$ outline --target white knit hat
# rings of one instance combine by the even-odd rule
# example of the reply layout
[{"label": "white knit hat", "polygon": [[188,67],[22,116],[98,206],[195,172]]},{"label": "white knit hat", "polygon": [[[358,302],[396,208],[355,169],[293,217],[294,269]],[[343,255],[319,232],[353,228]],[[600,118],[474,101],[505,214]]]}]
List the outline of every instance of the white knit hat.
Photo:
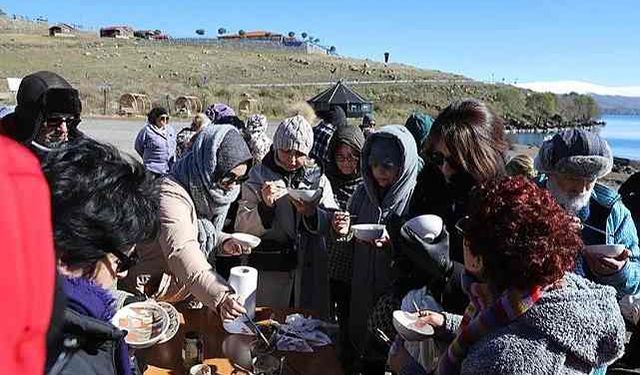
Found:
[{"label": "white knit hat", "polygon": [[288,118],[282,121],[276,130],[273,141],[274,149],[289,150],[295,150],[307,155],[310,153],[313,145],[313,130],[309,123],[300,115],[296,115],[296,116]]}]

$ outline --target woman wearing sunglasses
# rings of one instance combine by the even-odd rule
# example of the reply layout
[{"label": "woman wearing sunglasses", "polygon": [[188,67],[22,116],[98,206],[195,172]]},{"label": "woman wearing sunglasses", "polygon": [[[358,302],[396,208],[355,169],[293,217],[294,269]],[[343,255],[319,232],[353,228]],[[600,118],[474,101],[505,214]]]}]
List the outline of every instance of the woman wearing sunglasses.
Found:
[{"label": "woman wearing sunglasses", "polygon": [[[548,192],[522,177],[508,177],[487,183],[472,194],[468,218],[459,221],[457,226],[464,238],[464,273],[462,285],[470,301],[463,315],[446,312],[421,311],[418,325],[432,325],[436,338],[448,344],[448,348],[440,356],[435,374],[603,374],[605,366],[624,354],[625,325],[617,303],[616,292],[612,287],[596,284],[571,272],[583,245],[579,232],[570,217]],[[389,361],[393,370],[401,374],[427,374],[405,352],[397,339]]]},{"label": "woman wearing sunglasses", "polygon": [[136,138],[134,146],[136,152],[140,155],[147,170],[159,177],[168,174],[176,158],[176,152],[177,144],[176,131],[173,126],[169,125],[170,117],[166,109],[161,107],[155,107],[147,114],[147,124],[139,132]]},{"label": "woman wearing sunglasses", "polygon": [[62,288],[67,300],[63,324],[51,323],[64,332],[51,349],[48,357],[59,360],[52,366],[51,373],[76,374],[131,374],[127,349],[123,339],[125,333],[114,327],[110,322],[116,306],[114,290],[116,281],[125,276],[130,267],[135,263],[135,244],[154,237],[157,226],[158,192],[156,183],[145,171],[141,163],[125,160],[114,147],[85,138],[64,149],[50,152],[43,167],[52,195],[52,211],[55,247],[58,258],[58,269],[62,277]]},{"label": "woman wearing sunglasses", "polygon": [[241,182],[245,180],[253,158],[239,131],[229,124],[205,127],[196,138],[189,152],[177,162],[170,175],[160,180],[159,234],[153,242],[139,246],[140,261],[131,270],[123,286],[128,290],[135,290],[143,282],[146,294],[163,301],[175,303],[192,297],[220,314],[222,319],[233,319],[245,311],[224,279],[214,269],[216,256],[237,256],[250,250],[222,230],[230,204],[238,197]]}]

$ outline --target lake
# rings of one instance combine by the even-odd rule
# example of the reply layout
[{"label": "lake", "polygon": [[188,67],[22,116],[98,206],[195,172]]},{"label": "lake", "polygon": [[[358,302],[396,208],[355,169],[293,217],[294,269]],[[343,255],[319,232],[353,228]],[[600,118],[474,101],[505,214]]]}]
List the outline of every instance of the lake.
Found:
[{"label": "lake", "polygon": [[[606,126],[600,130],[600,135],[606,139],[612,149],[614,156],[631,159],[640,160],[640,116],[614,115],[603,115],[602,120],[606,122]],[[552,135],[551,133],[525,133],[521,134],[512,134],[508,136],[512,142],[539,146],[545,138]]]}]

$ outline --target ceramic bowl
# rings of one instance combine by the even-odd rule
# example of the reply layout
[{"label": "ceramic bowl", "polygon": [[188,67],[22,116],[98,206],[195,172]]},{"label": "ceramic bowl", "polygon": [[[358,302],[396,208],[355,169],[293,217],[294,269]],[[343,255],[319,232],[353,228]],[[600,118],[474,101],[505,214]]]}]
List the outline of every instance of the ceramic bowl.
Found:
[{"label": "ceramic bowl", "polygon": [[422,341],[431,337],[434,333],[433,327],[427,324],[419,328],[416,324],[419,318],[418,313],[411,313],[400,310],[393,311],[393,325],[396,330],[405,341]]},{"label": "ceramic bowl", "polygon": [[258,237],[250,234],[242,233],[234,233],[230,236],[239,242],[244,246],[250,247],[252,249],[256,247],[261,243],[261,239]]},{"label": "ceramic bowl", "polygon": [[292,189],[288,189],[288,193],[290,197],[296,200],[307,202],[312,202],[316,201],[319,197],[320,193],[320,189]]},{"label": "ceramic bowl", "polygon": [[625,245],[616,244],[612,245],[589,245],[585,246],[585,252],[593,255],[605,257],[615,257],[621,254],[625,249]]},{"label": "ceramic bowl", "polygon": [[437,238],[441,234],[443,227],[443,220],[439,216],[427,214],[429,215],[423,215],[413,218],[405,223],[403,226],[403,231],[413,233],[426,242],[431,242]]},{"label": "ceramic bowl", "polygon": [[381,224],[357,224],[351,226],[351,230],[352,229],[356,238],[362,241],[370,241],[382,238],[385,232],[385,225]]}]

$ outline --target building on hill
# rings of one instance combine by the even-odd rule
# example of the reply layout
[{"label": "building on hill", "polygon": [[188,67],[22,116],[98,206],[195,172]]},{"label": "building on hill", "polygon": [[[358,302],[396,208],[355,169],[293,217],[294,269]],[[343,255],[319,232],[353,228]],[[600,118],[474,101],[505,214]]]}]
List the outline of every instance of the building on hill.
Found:
[{"label": "building on hill", "polygon": [[107,26],[109,27],[104,27],[100,29],[100,37],[109,38],[114,38],[129,39],[134,37],[134,31],[131,27],[127,26]]},{"label": "building on hill", "polygon": [[73,26],[63,23],[62,23],[49,27],[49,36],[56,37],[75,37],[76,35],[75,34],[76,30]]},{"label": "building on hill", "polygon": [[308,100],[308,102],[314,109],[317,113],[327,111],[334,106],[338,106],[342,107],[348,117],[358,118],[373,112],[373,103],[365,99],[359,94],[347,86],[342,81],[338,81],[335,85],[325,90]]},{"label": "building on hill", "polygon": [[160,30],[138,30],[134,31],[134,37],[142,39],[153,40],[165,40],[169,39],[169,36],[160,32]]},{"label": "building on hill", "polygon": [[230,41],[246,40],[253,41],[265,41],[281,43],[283,42],[285,38],[284,35],[267,31],[250,31],[236,34],[226,35],[219,36],[218,39]]}]

